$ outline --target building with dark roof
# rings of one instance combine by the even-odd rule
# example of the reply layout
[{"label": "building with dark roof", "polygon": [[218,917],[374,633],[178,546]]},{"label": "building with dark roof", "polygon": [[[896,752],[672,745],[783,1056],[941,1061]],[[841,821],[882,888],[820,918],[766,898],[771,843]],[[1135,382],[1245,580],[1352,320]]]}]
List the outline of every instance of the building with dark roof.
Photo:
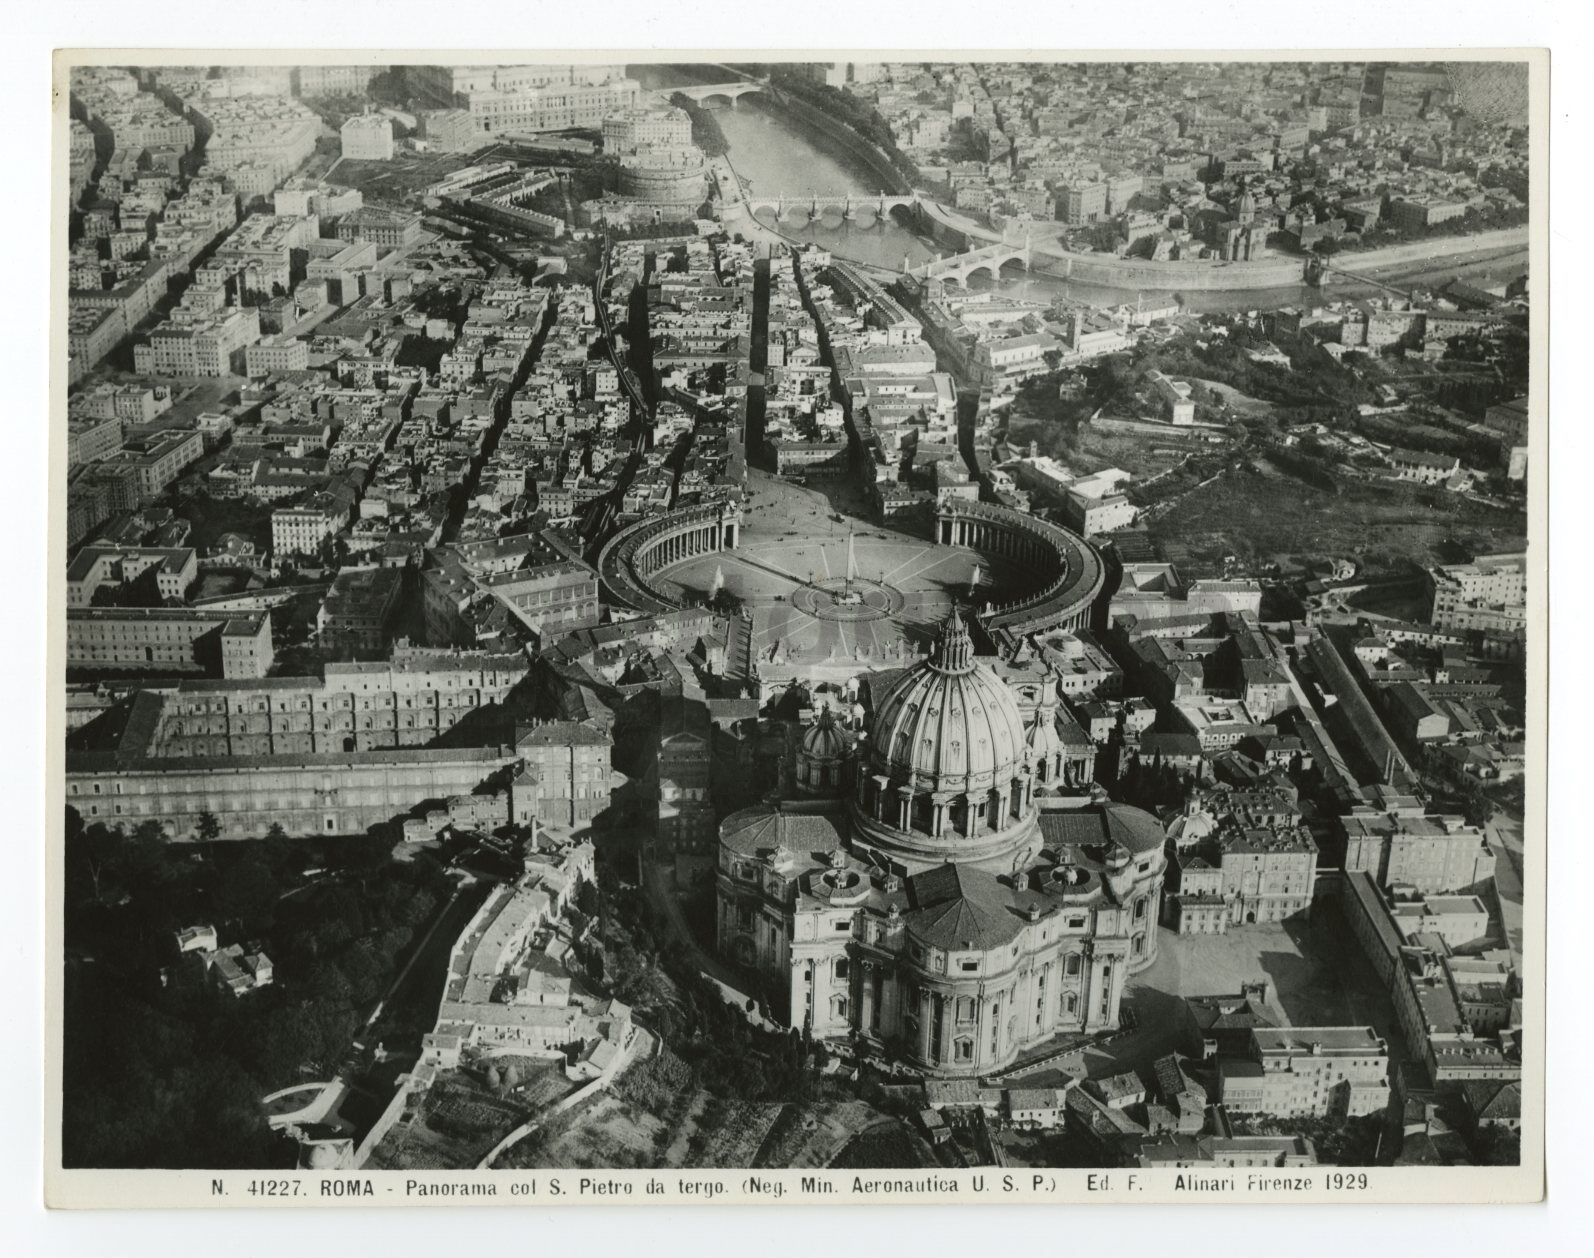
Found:
[{"label": "building with dark roof", "polygon": [[1466,1079],[1458,1087],[1464,1107],[1468,1125],[1475,1129],[1491,1126],[1498,1126],[1513,1130],[1521,1129],[1522,1088],[1519,1080],[1491,1078],[1487,1079]]},{"label": "building with dark roof", "polygon": [[385,567],[346,568],[338,573],[318,613],[317,628],[323,645],[343,658],[371,657],[385,653],[388,643],[388,631],[396,615],[405,583],[403,570]]},{"label": "building with dark roof", "polygon": [[269,614],[263,612],[239,613],[207,608],[71,607],[67,613],[67,669],[164,674],[193,673],[238,677],[264,677],[274,658]]},{"label": "building with dark roof", "polygon": [[1283,1014],[1269,1001],[1269,984],[1265,981],[1243,984],[1239,993],[1188,997],[1183,1001],[1186,1021],[1185,1038],[1198,1044],[1203,1058],[1241,1056],[1248,1048],[1252,1031],[1258,1028],[1275,1028],[1285,1021]]}]

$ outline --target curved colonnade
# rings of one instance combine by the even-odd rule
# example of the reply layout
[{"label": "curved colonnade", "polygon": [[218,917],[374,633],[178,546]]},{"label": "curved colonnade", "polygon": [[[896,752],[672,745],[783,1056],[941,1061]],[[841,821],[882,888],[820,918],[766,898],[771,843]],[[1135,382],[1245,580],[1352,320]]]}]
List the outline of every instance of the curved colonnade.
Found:
[{"label": "curved colonnade", "polygon": [[[1054,628],[1087,626],[1094,602],[1103,588],[1105,576],[1101,558],[1089,543],[1068,529],[999,505],[954,498],[937,509],[934,541],[947,546],[961,546],[1047,574],[1043,585],[1010,601],[988,604],[976,612],[980,624],[994,638],[1013,637]],[[597,563],[608,597],[645,614],[660,614],[681,609],[681,599],[655,585],[652,577],[685,558],[735,548],[741,540],[742,515],[734,504],[714,504],[675,511],[630,525],[605,543]]]},{"label": "curved colonnade", "polygon": [[1053,628],[1087,627],[1094,602],[1103,588],[1105,576],[1102,560],[1090,543],[1068,529],[1003,506],[953,498],[938,508],[935,527],[939,544],[965,546],[996,557],[1005,558],[1047,574],[1045,583],[1037,590],[1007,602],[987,605],[976,613],[979,623],[993,637],[1016,637]]},{"label": "curved colonnade", "polygon": [[650,580],[655,574],[681,560],[698,555],[734,548],[739,544],[742,520],[740,510],[731,503],[678,509],[661,517],[647,518],[625,528],[608,541],[600,552],[598,563],[599,575],[610,598],[645,614],[660,614],[681,609],[681,601],[658,590]]}]

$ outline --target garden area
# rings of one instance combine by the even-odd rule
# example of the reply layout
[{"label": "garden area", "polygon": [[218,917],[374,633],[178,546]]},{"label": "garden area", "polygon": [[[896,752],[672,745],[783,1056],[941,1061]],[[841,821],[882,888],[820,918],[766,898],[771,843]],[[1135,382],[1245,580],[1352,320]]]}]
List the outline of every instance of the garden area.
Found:
[{"label": "garden area", "polygon": [[186,544],[206,555],[217,549],[225,535],[236,534],[253,543],[259,555],[271,550],[271,504],[242,498],[216,497],[192,481],[185,481],[179,489],[174,504],[176,513],[191,523],[192,531]]},{"label": "garden area", "polygon": [[500,1140],[523,1123],[570,1093],[574,1086],[565,1078],[560,1061],[507,1055],[480,1063],[474,1068],[442,1072],[420,1100],[414,1119],[395,1127],[375,1148],[368,1166],[374,1169],[466,1169],[475,1167]]},{"label": "garden area", "polygon": [[849,1149],[857,1160],[844,1165],[909,1167],[935,1164],[926,1147],[920,1150],[902,1124],[859,1099],[787,1104],[730,1100],[697,1088],[684,1064],[665,1049],[658,1057],[634,1065],[617,1079],[613,1089],[538,1127],[506,1151],[496,1166],[529,1169],[632,1168],[817,1168],[834,1164]]},{"label": "garden area", "polygon": [[[1197,381],[1210,397],[1196,400],[1222,403],[1243,420],[1262,417],[1269,408],[1287,410],[1293,419],[1326,421],[1343,416],[1356,406],[1371,400],[1371,390],[1354,372],[1336,361],[1311,337],[1276,334],[1268,339],[1238,320],[1215,328],[1202,328],[1202,336],[1183,336],[1136,350],[1129,366],[1109,368],[1119,389],[1137,389],[1151,371],[1161,371],[1171,378]],[[1271,345],[1288,355],[1289,365],[1252,359],[1246,351],[1266,351]]]},{"label": "garden area", "polygon": [[611,1089],[541,1124],[505,1151],[494,1165],[499,1168],[639,1168],[671,1166],[670,1153],[673,1146],[684,1146],[687,1116],[703,1096],[694,1088],[690,1069],[663,1046],[656,1055],[631,1065],[616,1078]]},{"label": "garden area", "polygon": [[1353,1117],[1288,1118],[1282,1119],[1264,1115],[1231,1115],[1230,1122],[1234,1136],[1264,1135],[1303,1136],[1313,1142],[1319,1164],[1361,1167],[1390,1164],[1392,1157],[1385,1138],[1388,1127],[1387,1114],[1381,1112]]},{"label": "garden area", "polygon": [[[66,841],[65,926],[67,946],[63,1120],[64,1155],[69,1166],[272,1167],[285,1155],[268,1127],[259,1098],[287,1085],[329,1079],[348,1059],[359,1028],[455,888],[433,864],[392,862],[390,842],[357,837],[328,841],[280,839],[171,845],[144,826],[127,835],[98,825],[87,828],[69,811]],[[264,951],[275,967],[270,984],[236,997],[219,989],[194,953],[178,954],[175,931],[197,925],[214,925],[221,946],[237,943]]]},{"label": "garden area", "polygon": [[1288,567],[1299,555],[1357,557],[1373,572],[1394,570],[1412,562],[1424,567],[1438,561],[1447,542],[1466,532],[1482,537],[1526,534],[1525,514],[1488,507],[1465,496],[1399,482],[1340,480],[1338,494],[1289,473],[1274,460],[1258,460],[1191,492],[1149,526],[1169,559],[1191,564],[1191,576],[1221,569],[1226,555],[1249,567],[1277,563]]},{"label": "garden area", "polygon": [[902,1169],[935,1166],[939,1164],[929,1146],[903,1120],[896,1119],[876,1124],[852,1138],[829,1164],[834,1169],[866,1170],[875,1169]]}]

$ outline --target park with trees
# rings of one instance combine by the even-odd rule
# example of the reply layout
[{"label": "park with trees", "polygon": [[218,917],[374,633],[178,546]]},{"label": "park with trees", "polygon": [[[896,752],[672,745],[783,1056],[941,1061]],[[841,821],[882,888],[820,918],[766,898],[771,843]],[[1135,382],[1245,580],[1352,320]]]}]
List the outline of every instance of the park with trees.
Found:
[{"label": "park with trees", "polygon": [[[63,1155],[67,1165],[101,1167],[268,1167],[292,1163],[293,1150],[269,1132],[261,1098],[285,1086],[328,1079],[349,1058],[356,1034],[438,912],[453,900],[454,885],[433,862],[391,860],[392,840],[354,836],[333,841],[291,838],[280,831],[262,841],[171,844],[147,821],[129,832],[85,823],[70,810],[66,833],[63,1103]],[[275,968],[272,983],[237,997],[212,982],[196,955],[179,953],[175,932],[198,925],[214,925],[220,947],[235,943],[266,952]],[[199,831],[215,836],[220,826],[202,817]]]}]

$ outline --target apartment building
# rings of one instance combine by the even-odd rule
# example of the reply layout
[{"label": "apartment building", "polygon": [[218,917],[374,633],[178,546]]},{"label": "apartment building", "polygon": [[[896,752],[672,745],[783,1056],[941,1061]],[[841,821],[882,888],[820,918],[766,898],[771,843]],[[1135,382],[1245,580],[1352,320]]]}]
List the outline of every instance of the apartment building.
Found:
[{"label": "apartment building", "polygon": [[1219,1061],[1219,1101],[1233,1114],[1255,1113],[1284,1117],[1356,1116],[1380,1112],[1389,1100],[1389,1058],[1387,1042],[1368,1026],[1356,1027],[1253,1027],[1248,1051],[1243,1057],[1224,1058]]}]

